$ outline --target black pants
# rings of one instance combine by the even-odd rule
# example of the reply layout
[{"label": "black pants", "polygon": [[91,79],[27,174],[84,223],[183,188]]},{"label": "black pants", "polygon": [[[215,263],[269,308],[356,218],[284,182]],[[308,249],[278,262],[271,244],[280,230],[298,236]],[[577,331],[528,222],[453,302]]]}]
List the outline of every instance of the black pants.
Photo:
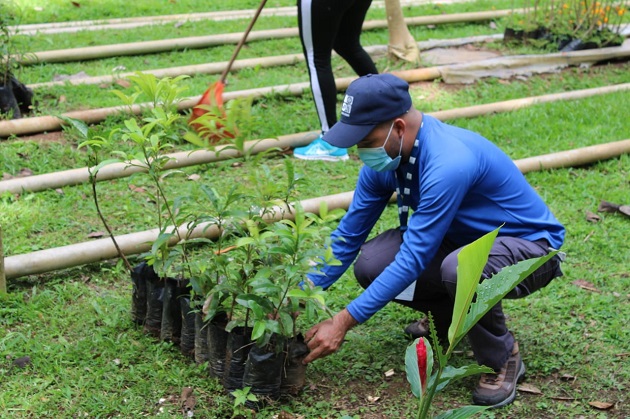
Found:
[{"label": "black pants", "polygon": [[[451,321],[457,281],[457,255],[461,249],[445,240],[441,245],[434,259],[426,270],[417,279],[412,301],[393,300],[425,313],[431,312],[441,335],[445,336]],[[501,304],[498,303],[469,331],[468,338],[478,363],[496,369],[502,367],[512,351],[514,338],[507,328]],[[355,265],[355,276],[362,287],[366,288],[394,259],[403,241],[399,229],[393,229],[385,232],[364,244]],[[484,269],[481,280],[488,278],[502,269],[523,260],[544,256],[549,253],[549,246],[545,240],[533,242],[515,237],[497,237],[491,249],[488,261]],[[545,286],[554,278],[562,275],[559,256],[555,256],[526,278],[505,298],[522,298]]]},{"label": "black pants", "polygon": [[333,49],[346,60],[358,75],[374,74],[378,72],[375,65],[370,57],[360,44],[360,36],[364,19],[372,0],[297,0],[298,14],[298,24],[301,41],[310,79],[310,83],[316,108],[323,132],[327,131],[337,122],[336,101],[337,92],[331,65],[331,57]]}]

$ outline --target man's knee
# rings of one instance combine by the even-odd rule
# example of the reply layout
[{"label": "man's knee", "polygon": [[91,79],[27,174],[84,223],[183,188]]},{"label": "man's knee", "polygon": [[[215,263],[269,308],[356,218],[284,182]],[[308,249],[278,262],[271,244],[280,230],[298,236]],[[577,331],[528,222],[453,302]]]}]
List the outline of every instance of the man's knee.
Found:
[{"label": "man's knee", "polygon": [[440,267],[440,274],[442,283],[451,297],[454,297],[455,295],[457,283],[457,267],[458,261],[457,256],[459,252],[455,251],[446,256],[443,261]]},{"label": "man's knee", "polygon": [[354,273],[357,280],[363,288],[367,288],[375,278],[379,276],[386,267],[394,260],[402,242],[401,235],[399,229],[392,229],[384,232],[367,242],[362,246],[361,251],[354,265]]},{"label": "man's knee", "polygon": [[361,287],[365,289],[371,284],[375,277],[373,271],[370,267],[369,261],[365,258],[359,256],[354,265],[354,275]]}]

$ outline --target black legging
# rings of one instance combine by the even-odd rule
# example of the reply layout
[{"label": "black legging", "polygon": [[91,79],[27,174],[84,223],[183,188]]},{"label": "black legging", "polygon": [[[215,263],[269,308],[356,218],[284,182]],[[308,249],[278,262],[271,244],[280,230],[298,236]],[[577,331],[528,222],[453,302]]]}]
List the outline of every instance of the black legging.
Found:
[{"label": "black legging", "polygon": [[327,131],[337,122],[336,107],[336,88],[331,63],[332,49],[348,62],[355,72],[360,76],[368,74],[376,74],[378,70],[370,57],[360,44],[360,35],[364,19],[372,0],[297,0],[298,12],[298,24],[304,55],[306,59],[314,101],[323,132]]}]

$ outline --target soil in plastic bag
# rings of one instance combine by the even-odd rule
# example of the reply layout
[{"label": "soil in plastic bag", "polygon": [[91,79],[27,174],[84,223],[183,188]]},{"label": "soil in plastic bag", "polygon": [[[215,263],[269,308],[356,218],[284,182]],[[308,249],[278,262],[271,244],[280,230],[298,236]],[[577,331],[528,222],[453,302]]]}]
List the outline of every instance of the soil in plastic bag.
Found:
[{"label": "soil in plastic bag", "polygon": [[281,350],[277,351],[274,345],[267,345],[264,347],[253,346],[249,353],[245,366],[243,381],[243,387],[251,387],[251,393],[257,396],[259,402],[252,402],[246,403],[247,407],[254,409],[262,408],[266,403],[272,400],[276,400],[280,397],[282,377],[285,353]]},{"label": "soil in plastic bag", "polygon": [[180,285],[180,280],[172,278],[167,278],[165,281],[164,291],[162,295],[163,303],[161,328],[160,339],[166,342],[171,342],[178,345],[180,340],[182,320],[180,307],[178,298]]},{"label": "soil in plastic bag", "polygon": [[32,104],[33,95],[33,91],[24,84],[18,80],[15,76],[11,75],[10,78],[10,82],[13,93],[19,109],[22,114],[28,113]]},{"label": "soil in plastic bag", "polygon": [[146,281],[147,299],[147,307],[144,325],[144,332],[157,338],[160,338],[161,330],[163,301],[164,285],[164,281],[156,276],[150,278]]},{"label": "soil in plastic bag", "polygon": [[147,310],[147,288],[146,283],[153,278],[157,279],[157,277],[153,270],[146,262],[143,262],[134,267],[131,273],[132,287],[132,298],[131,313],[132,321],[137,324],[142,325],[145,321]]},{"label": "soil in plastic bag", "polygon": [[189,294],[180,295],[179,304],[181,312],[182,324],[181,324],[180,347],[181,354],[193,359],[195,358],[195,316],[194,307],[191,307],[191,300]]},{"label": "soil in plastic bag", "polygon": [[227,314],[223,312],[217,313],[207,326],[208,364],[208,371],[210,376],[216,378],[223,379],[225,373],[226,363],[226,353],[228,342],[228,337],[229,333],[224,329],[227,324]]},{"label": "soil in plastic bag", "polygon": [[195,331],[194,346],[194,359],[197,364],[202,364],[208,361],[208,347],[207,338],[208,334],[207,330],[209,322],[203,321],[203,314],[199,303],[197,303],[194,315],[195,320],[194,327]]},{"label": "soil in plastic bag", "polygon": [[21,113],[17,102],[10,84],[9,82],[7,85],[0,85],[0,115],[10,115],[12,119],[16,119],[21,118]]},{"label": "soil in plastic bag", "polygon": [[11,115],[12,120],[21,118],[24,114],[29,112],[32,104],[33,91],[14,77],[10,72],[5,82],[4,75],[0,74],[0,114],[5,115]]},{"label": "soil in plastic bag", "polygon": [[225,363],[224,386],[228,393],[238,389],[243,388],[243,378],[245,370],[245,364],[247,360],[249,352],[252,346],[250,337],[251,335],[251,329],[241,327],[237,327],[228,334]]},{"label": "soil in plastic bag", "polygon": [[300,334],[288,342],[286,356],[282,376],[281,391],[281,395],[296,396],[304,388],[306,379],[306,370],[307,366],[302,364],[302,361],[309,352],[309,350],[304,340],[303,336]]}]

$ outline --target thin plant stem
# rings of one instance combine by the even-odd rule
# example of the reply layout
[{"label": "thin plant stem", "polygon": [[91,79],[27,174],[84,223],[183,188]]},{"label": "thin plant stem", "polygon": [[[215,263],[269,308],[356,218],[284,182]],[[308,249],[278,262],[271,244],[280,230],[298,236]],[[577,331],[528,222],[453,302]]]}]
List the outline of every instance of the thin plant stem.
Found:
[{"label": "thin plant stem", "polygon": [[90,181],[92,188],[93,201],[94,201],[97,213],[101,221],[108,233],[116,249],[118,254],[123,261],[128,271],[131,272],[133,269],[131,265],[119,246],[112,231],[107,222],[100,208],[97,191],[97,187],[96,176],[98,172],[94,173],[89,169],[88,169]]}]

